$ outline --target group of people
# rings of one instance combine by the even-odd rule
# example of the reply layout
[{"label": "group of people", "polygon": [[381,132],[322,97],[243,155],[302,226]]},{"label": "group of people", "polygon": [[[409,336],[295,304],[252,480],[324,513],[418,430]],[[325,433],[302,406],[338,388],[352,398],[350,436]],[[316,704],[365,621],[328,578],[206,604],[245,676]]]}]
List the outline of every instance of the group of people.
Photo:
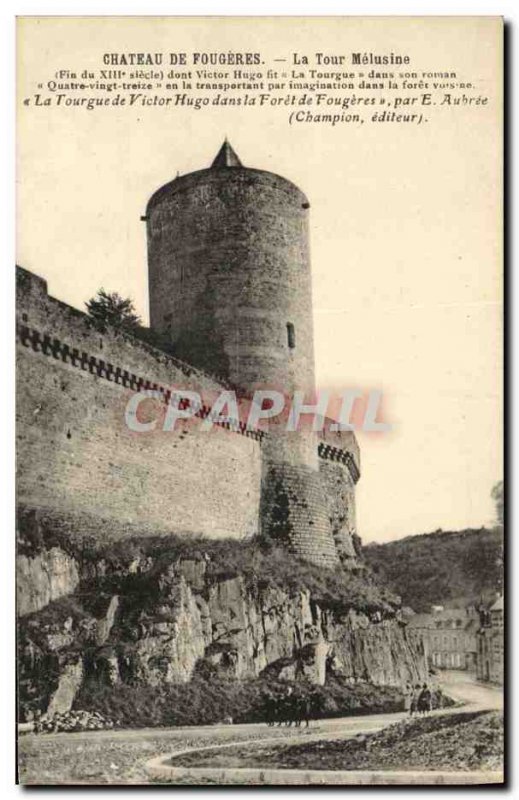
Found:
[{"label": "group of people", "polygon": [[265,720],[269,726],[282,725],[299,727],[304,722],[308,728],[311,720],[320,714],[319,698],[314,692],[295,689],[290,686],[283,691],[270,691],[262,696],[262,709]]},{"label": "group of people", "polygon": [[427,684],[423,682],[423,685],[417,684],[413,687],[409,683],[406,688],[405,697],[405,707],[411,717],[414,714],[420,714],[425,715],[435,708],[435,694]]}]

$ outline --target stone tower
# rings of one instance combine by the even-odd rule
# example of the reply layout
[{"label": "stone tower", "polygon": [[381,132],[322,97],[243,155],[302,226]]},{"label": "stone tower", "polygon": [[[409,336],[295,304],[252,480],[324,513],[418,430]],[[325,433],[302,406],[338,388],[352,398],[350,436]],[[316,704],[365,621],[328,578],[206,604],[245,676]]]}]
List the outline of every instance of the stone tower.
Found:
[{"label": "stone tower", "polygon": [[307,230],[309,204],[303,193],[289,181],[269,172],[244,167],[226,140],[210,168],[179,177],[153,193],[147,208],[151,327],[170,336],[179,358],[223,377],[244,388],[266,386],[291,391],[293,387],[313,388],[314,381],[311,281]]},{"label": "stone tower", "polygon": [[[149,200],[146,212],[148,247],[151,327],[169,337],[179,358],[220,377],[249,392],[256,388],[274,388],[291,397],[295,390],[306,391],[308,400],[315,388],[311,276],[308,237],[309,201],[297,186],[278,175],[244,166],[226,139],[210,168],[179,176],[156,191]],[[291,550],[310,560],[330,566],[338,562],[318,461],[316,437],[310,433],[285,433],[274,428],[263,442],[262,530],[284,541]]]}]

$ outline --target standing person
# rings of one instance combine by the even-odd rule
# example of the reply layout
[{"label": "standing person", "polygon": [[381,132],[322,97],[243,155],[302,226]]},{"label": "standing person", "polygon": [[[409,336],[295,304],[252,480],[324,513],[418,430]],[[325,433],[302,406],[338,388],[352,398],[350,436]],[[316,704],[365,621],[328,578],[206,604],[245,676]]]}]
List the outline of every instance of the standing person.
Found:
[{"label": "standing person", "polygon": [[432,700],[431,692],[429,688],[426,683],[424,683],[418,699],[418,711],[425,715],[431,710],[431,698]]},{"label": "standing person", "polygon": [[412,716],[412,711],[413,689],[412,685],[408,682],[404,691],[404,710]]},{"label": "standing person", "polygon": [[437,685],[433,686],[431,692],[431,710],[437,709],[441,709],[442,705],[442,695],[440,687]]},{"label": "standing person", "polygon": [[412,692],[410,706],[410,716],[411,716],[418,711],[418,704],[420,693],[420,688],[419,684],[416,684]]},{"label": "standing person", "polygon": [[41,710],[37,709],[34,713],[34,722],[33,729],[35,733],[41,733],[43,728],[42,727],[42,719],[41,721],[42,714]]},{"label": "standing person", "polygon": [[418,702],[420,699],[421,688],[419,683],[417,683],[414,688],[413,695],[411,702],[411,716],[418,713]]}]

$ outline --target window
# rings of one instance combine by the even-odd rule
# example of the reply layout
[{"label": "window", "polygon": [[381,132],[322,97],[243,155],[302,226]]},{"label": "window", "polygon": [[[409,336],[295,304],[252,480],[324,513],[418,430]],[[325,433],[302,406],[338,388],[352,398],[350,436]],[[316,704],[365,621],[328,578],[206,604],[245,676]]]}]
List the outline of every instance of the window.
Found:
[{"label": "window", "polygon": [[295,348],[295,329],[293,323],[288,322],[286,328],[287,326],[287,333],[288,347],[291,349]]}]

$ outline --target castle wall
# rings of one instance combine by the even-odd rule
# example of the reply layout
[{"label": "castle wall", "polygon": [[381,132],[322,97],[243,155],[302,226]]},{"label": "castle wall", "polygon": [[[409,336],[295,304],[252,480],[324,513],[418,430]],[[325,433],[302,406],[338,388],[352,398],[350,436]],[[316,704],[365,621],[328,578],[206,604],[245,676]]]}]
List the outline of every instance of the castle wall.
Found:
[{"label": "castle wall", "polygon": [[85,516],[99,517],[99,530],[107,531],[106,521],[113,520],[113,534],[123,534],[126,526],[142,533],[179,532],[217,536],[241,537],[258,531],[261,478],[260,442],[255,437],[213,426],[212,432],[202,432],[197,421],[171,432],[137,433],[130,431],[123,420],[127,400],[140,385],[174,385],[197,390],[219,390],[217,381],[124,334],[113,332],[99,333],[87,316],[47,295],[45,281],[19,270],[19,333],[17,401],[18,502],[75,515],[78,522]]},{"label": "castle wall", "polygon": [[[272,432],[261,440],[257,434],[230,431],[214,426],[210,433],[201,432],[199,422],[189,422],[170,433],[139,434],[130,432],[124,423],[126,401],[138,388],[175,386],[216,394],[223,388],[215,378],[118,331],[100,333],[88,316],[48,296],[46,282],[24,270],[18,270],[18,392],[17,397],[18,499],[20,504],[52,513],[56,525],[102,537],[161,532],[182,532],[212,536],[243,536],[261,531],[284,542],[296,555],[326,566],[337,564],[337,551],[344,562],[355,558],[351,537],[355,530],[355,488],[359,465],[358,445],[353,433],[323,431],[318,443],[314,434]],[[163,405],[158,402],[150,413],[156,413]]]}]

